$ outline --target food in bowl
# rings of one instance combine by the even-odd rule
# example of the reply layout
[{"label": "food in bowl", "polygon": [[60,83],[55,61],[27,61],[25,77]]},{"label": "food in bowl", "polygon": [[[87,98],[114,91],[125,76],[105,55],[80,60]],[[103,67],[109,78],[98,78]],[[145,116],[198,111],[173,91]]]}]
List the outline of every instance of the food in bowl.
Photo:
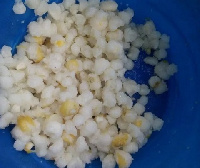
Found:
[{"label": "food in bowl", "polygon": [[[137,152],[147,141],[153,131],[160,131],[164,121],[150,112],[146,112],[145,106],[148,102],[148,95],[152,89],[156,94],[161,94],[168,90],[166,82],[177,70],[176,65],[168,63],[166,50],[169,46],[169,37],[157,31],[153,22],[148,20],[143,26],[130,22],[135,12],[129,8],[123,11],[117,11],[118,5],[115,1],[81,0],[76,5],[75,0],[65,0],[59,4],[54,3],[49,4],[44,0],[26,0],[24,5],[21,1],[17,1],[12,10],[17,14],[23,14],[26,10],[25,5],[31,9],[39,16],[37,21],[30,22],[25,40],[17,46],[17,53],[12,55],[10,46],[2,46],[0,58],[0,83],[1,91],[0,100],[1,104],[0,111],[0,128],[3,129],[11,124],[16,124],[11,133],[15,140],[14,148],[19,151],[24,150],[28,153],[34,153],[38,156],[50,160],[55,160],[55,164],[59,167],[78,168],[84,167],[99,156],[103,168],[114,168],[117,163],[120,168],[128,168],[133,160],[131,154]],[[134,68],[134,61],[137,61],[141,50],[145,51],[148,55],[143,62],[155,67],[152,75],[147,84],[140,84],[133,80],[124,78],[125,72]],[[137,99],[133,98],[136,93],[141,96]],[[41,17],[46,13],[46,17]]]}]

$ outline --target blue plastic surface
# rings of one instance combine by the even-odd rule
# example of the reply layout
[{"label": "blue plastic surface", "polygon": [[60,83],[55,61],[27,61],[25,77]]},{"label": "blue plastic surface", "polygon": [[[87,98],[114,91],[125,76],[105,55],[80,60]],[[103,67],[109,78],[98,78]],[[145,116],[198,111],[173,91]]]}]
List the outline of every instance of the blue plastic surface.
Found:
[{"label": "blue plastic surface", "polygon": [[[128,4],[135,12],[134,22],[143,24],[146,18],[151,18],[155,23],[158,30],[171,36],[170,45],[168,52],[170,62],[173,62],[178,65],[178,73],[169,80],[169,92],[161,96],[156,96],[152,93],[150,96],[150,102],[148,105],[148,110],[153,112],[164,119],[165,123],[163,129],[159,132],[154,132],[149,141],[138,153],[134,155],[134,160],[131,166],[133,168],[200,168],[200,99],[199,95],[200,91],[200,68],[199,64],[200,60],[199,48],[200,44],[200,0],[146,0],[117,0],[120,9],[126,8]],[[23,37],[26,33],[26,26],[30,21],[36,19],[32,11],[28,9],[25,15],[14,15],[12,8],[14,0],[5,1],[0,0],[0,48],[4,45],[9,45],[14,48],[17,44],[23,40]],[[12,147],[14,142],[10,134],[11,127],[4,130],[0,130],[0,168],[51,168],[55,167],[53,162],[38,158],[35,154],[27,154],[24,152],[18,152]],[[140,82],[146,81],[149,72],[153,72],[151,68],[142,64],[141,61],[136,63],[137,71],[128,71],[125,75]],[[100,160],[96,160],[86,167],[91,168],[101,168]],[[143,74],[137,72],[145,69]],[[25,21],[22,25],[21,21]]]}]

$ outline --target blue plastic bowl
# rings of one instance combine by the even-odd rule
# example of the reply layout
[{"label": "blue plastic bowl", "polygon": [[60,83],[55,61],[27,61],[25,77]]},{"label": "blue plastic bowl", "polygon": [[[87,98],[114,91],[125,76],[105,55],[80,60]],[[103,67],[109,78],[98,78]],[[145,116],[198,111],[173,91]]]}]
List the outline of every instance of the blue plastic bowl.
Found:
[{"label": "blue plastic bowl", "polygon": [[[171,36],[170,47],[168,53],[170,62],[173,62],[178,65],[179,72],[168,81],[169,92],[161,96],[155,96],[152,92],[150,95],[150,102],[148,105],[148,111],[152,111],[160,117],[164,119],[165,123],[163,129],[159,132],[155,132],[149,140],[149,141],[138,153],[133,156],[135,160],[130,167],[137,168],[200,168],[200,96],[199,98],[200,90],[200,46],[200,0],[147,0],[116,0],[119,4],[119,9],[124,9],[128,6],[134,9],[135,13],[134,22],[139,23],[144,23],[146,18],[151,18],[155,23],[158,30]],[[31,10],[27,10],[26,15],[14,15],[12,8],[14,0],[5,1],[1,0],[0,3],[0,47],[6,44],[14,48],[23,40],[23,37],[26,33],[26,27],[28,23],[36,18]],[[12,127],[0,131],[0,168],[51,168],[56,167],[52,162],[39,158],[34,154],[27,154],[24,152],[17,152],[13,147],[14,140],[10,134]],[[136,70],[127,72],[126,76],[141,82],[146,82],[148,78],[148,72],[152,72],[151,67],[143,64],[141,60],[136,63]],[[86,167],[90,168],[100,168],[101,164],[99,160],[96,160]],[[24,21],[23,25],[20,21]],[[142,58],[143,54],[139,57]]]}]

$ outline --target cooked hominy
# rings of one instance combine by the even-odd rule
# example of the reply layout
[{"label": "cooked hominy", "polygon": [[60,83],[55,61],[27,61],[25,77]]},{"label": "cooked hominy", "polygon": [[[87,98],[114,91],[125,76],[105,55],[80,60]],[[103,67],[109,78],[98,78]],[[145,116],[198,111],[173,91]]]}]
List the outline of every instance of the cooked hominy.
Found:
[{"label": "cooked hominy", "polygon": [[[131,154],[137,152],[146,142],[152,131],[160,131],[164,122],[150,112],[146,112],[145,106],[148,102],[148,95],[152,89],[156,94],[161,94],[168,90],[166,82],[177,70],[176,65],[168,63],[166,59],[169,46],[169,37],[157,31],[153,22],[148,20],[144,25],[137,25],[130,22],[135,12],[129,8],[123,11],[118,11],[118,4],[111,0],[101,2],[97,0],[80,0],[77,5],[74,0],[65,0],[59,4],[54,3],[49,4],[47,0],[25,0],[25,5],[19,0],[13,7],[13,11],[17,14],[25,13],[27,7],[33,10],[38,17],[36,21],[32,21],[28,26],[28,33],[25,37],[25,41],[17,46],[17,53],[12,55],[10,46],[3,46],[0,53],[0,85],[1,89],[0,102],[0,128],[3,129],[11,124],[16,124],[11,133],[15,139],[14,148],[20,151],[24,150],[28,153],[33,152],[39,157],[54,160],[56,165],[61,168],[67,167],[72,168],[76,167],[81,168],[96,158],[100,157],[103,168],[114,168],[117,163],[120,168],[129,168],[133,159]],[[144,62],[154,67],[154,73],[147,84],[139,84],[135,81],[123,77],[126,70],[134,69],[134,61],[138,60],[141,49],[148,54],[153,53],[145,58]],[[135,93],[140,94],[140,98],[133,102]],[[40,17],[47,12],[46,18]]]}]

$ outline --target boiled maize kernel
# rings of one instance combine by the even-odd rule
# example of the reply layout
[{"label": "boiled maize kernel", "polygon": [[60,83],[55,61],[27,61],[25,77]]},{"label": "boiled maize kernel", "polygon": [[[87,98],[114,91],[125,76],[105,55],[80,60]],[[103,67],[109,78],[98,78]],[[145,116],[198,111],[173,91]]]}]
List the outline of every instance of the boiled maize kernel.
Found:
[{"label": "boiled maize kernel", "polygon": [[122,113],[121,117],[122,115],[122,119],[126,120],[125,117],[126,119],[126,114],[128,114],[132,111],[129,109],[125,106],[126,107],[123,107]]},{"label": "boiled maize kernel", "polygon": [[44,57],[44,54],[41,48],[42,47],[38,47],[37,51],[36,60],[34,60],[35,63],[39,63]]},{"label": "boiled maize kernel", "polygon": [[130,108],[129,110],[125,105],[123,108],[122,114],[125,115],[125,114],[130,112]]},{"label": "boiled maize kernel", "polygon": [[24,150],[28,153],[31,153],[32,152],[31,148],[35,145],[31,142],[28,142],[25,146]]},{"label": "boiled maize kernel", "polygon": [[127,166],[127,164],[126,160],[120,153],[116,153],[116,161],[119,167],[119,168],[123,168]]},{"label": "boiled maize kernel", "polygon": [[74,144],[76,140],[76,136],[75,136],[71,134],[67,134],[65,131],[62,136],[63,141],[67,143],[69,145],[70,145]]},{"label": "boiled maize kernel", "polygon": [[136,127],[141,127],[142,125],[142,121],[138,119],[134,122],[134,125],[138,126]]},{"label": "boiled maize kernel", "polygon": [[67,88],[62,86],[60,83],[58,86],[58,89],[59,87],[61,91],[65,91]]},{"label": "boiled maize kernel", "polygon": [[22,62],[20,63],[16,66],[17,71],[18,70],[22,70],[26,68],[26,64],[24,62]]},{"label": "boiled maize kernel", "polygon": [[17,46],[17,50],[19,48],[26,49],[27,47],[21,44],[22,45]]},{"label": "boiled maize kernel", "polygon": [[112,146],[115,147],[122,147],[126,145],[129,138],[129,134],[125,133],[121,134],[119,134],[114,137],[112,141]]},{"label": "boiled maize kernel", "polygon": [[55,42],[55,44],[57,47],[61,47],[64,46],[65,42],[61,40],[59,40]]},{"label": "boiled maize kernel", "polygon": [[158,86],[162,83],[160,82],[156,82],[152,88],[155,88],[160,87]]},{"label": "boiled maize kernel", "polygon": [[112,32],[108,32],[106,35],[106,40],[108,41],[112,40],[116,40],[116,39],[120,40],[120,30],[118,29]]},{"label": "boiled maize kernel", "polygon": [[34,120],[32,118],[28,116],[19,116],[17,120],[17,124],[22,131],[25,132],[30,132],[33,126],[35,126]]},{"label": "boiled maize kernel", "polygon": [[44,108],[48,107],[52,104],[41,104],[41,107]]},{"label": "boiled maize kernel", "polygon": [[61,115],[66,116],[68,116],[73,115],[77,113],[79,109],[79,105],[75,102],[72,100],[68,100],[63,103],[62,104],[60,108],[60,111]]},{"label": "boiled maize kernel", "polygon": [[67,61],[67,63],[65,65],[66,68],[71,71],[76,71],[74,72],[78,71],[79,67],[78,61],[76,60],[71,60]]},{"label": "boiled maize kernel", "polygon": [[37,44],[42,45],[44,43],[45,39],[44,37],[38,37],[34,36],[33,38],[35,39],[36,43],[39,43]]},{"label": "boiled maize kernel", "polygon": [[106,21],[106,18],[103,18],[97,23],[100,27],[104,25]]}]

